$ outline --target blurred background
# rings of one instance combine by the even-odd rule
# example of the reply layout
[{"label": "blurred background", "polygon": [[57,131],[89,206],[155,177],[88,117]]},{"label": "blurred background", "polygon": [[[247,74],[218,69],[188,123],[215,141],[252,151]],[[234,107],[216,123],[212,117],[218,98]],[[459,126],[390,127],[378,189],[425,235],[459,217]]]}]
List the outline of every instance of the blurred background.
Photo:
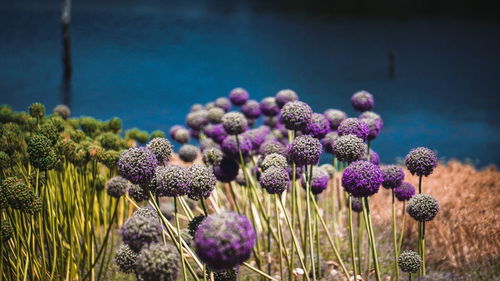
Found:
[{"label": "blurred background", "polygon": [[405,155],[414,146],[427,146],[436,150],[442,159],[457,158],[481,166],[500,163],[500,70],[500,34],[499,7],[488,6],[489,1],[443,0],[419,0],[263,1],[205,1],[73,0],[67,14],[62,15],[62,0],[0,0],[0,104],[10,104],[15,110],[25,110],[33,101],[43,102],[50,111],[57,104],[68,103],[74,117],[83,115],[106,119],[116,116],[121,117],[125,128],[137,127],[150,131],[157,129],[167,131],[172,125],[182,124],[191,104],[209,102],[220,96],[227,96],[232,88],[243,87],[250,91],[251,98],[259,100],[266,96],[274,96],[279,89],[291,88],[317,112],[336,107],[352,116],[356,115],[350,104],[350,95],[359,90],[366,90],[374,94],[376,101],[375,111],[384,117],[385,127],[373,145],[383,162],[392,162]]}]

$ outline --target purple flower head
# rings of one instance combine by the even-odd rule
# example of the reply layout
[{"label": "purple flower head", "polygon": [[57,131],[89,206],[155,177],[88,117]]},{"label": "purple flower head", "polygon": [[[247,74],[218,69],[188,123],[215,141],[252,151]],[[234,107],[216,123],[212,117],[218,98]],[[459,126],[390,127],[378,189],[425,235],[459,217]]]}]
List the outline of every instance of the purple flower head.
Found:
[{"label": "purple flower head", "polygon": [[311,118],[310,120],[307,124],[303,131],[304,134],[308,134],[316,138],[320,139],[322,138],[329,132],[330,128],[329,122],[323,114],[313,113]]},{"label": "purple flower head", "polygon": [[398,166],[394,165],[389,165],[381,168],[384,180],[382,183],[382,187],[389,189],[393,189],[400,186],[402,183],[404,179],[404,172],[402,168]]},{"label": "purple flower head", "polygon": [[236,177],[238,173],[239,167],[238,163],[232,158],[226,157],[224,157],[220,162],[220,163],[213,166],[214,174],[217,180],[227,183],[233,181]]},{"label": "purple flower head", "polygon": [[260,103],[260,108],[262,113],[266,116],[277,116],[280,111],[280,109],[276,102],[275,98],[273,97],[265,97]]},{"label": "purple flower head", "polygon": [[207,119],[210,123],[215,124],[221,123],[223,117],[225,113],[226,112],[222,109],[218,107],[213,107],[215,108],[212,108],[207,111]]},{"label": "purple flower head", "polygon": [[190,108],[190,112],[194,112],[198,111],[203,110],[205,109],[203,105],[201,104],[193,104]]},{"label": "purple flower head", "polygon": [[[379,165],[380,163],[380,158],[379,154],[371,149],[369,151],[370,155],[370,159],[369,162],[373,163],[375,165]],[[368,159],[366,153],[364,153],[360,160],[364,160],[368,161]]]},{"label": "purple flower head", "polygon": [[237,137],[239,141],[241,152],[243,156],[247,156],[250,152],[251,151],[253,146],[251,140],[245,135],[240,135],[238,136],[230,136],[225,139],[224,140],[221,145],[221,148],[224,153],[228,156],[237,159],[239,158],[239,153],[238,146],[236,138]]},{"label": "purple flower head", "polygon": [[179,142],[177,143],[183,144],[188,143],[190,139],[190,132],[186,128],[180,127],[182,128],[177,129],[172,137],[174,141]]},{"label": "purple flower head", "polygon": [[244,134],[246,136],[251,140],[253,146],[253,150],[258,150],[262,143],[265,141],[266,137],[270,132],[269,128],[264,126],[258,128],[246,131]]},{"label": "purple flower head", "polygon": [[190,136],[193,138],[198,140],[200,136],[200,132],[199,130],[189,129]]},{"label": "purple flower head", "polygon": [[220,97],[215,100],[215,106],[220,108],[227,112],[231,109],[231,103],[229,99],[224,97]]},{"label": "purple flower head", "polygon": [[275,98],[276,102],[281,109],[286,103],[295,101],[299,100],[299,98],[297,94],[293,90],[287,89],[283,89],[285,90],[281,90],[277,93]]},{"label": "purple flower head", "polygon": [[260,104],[257,101],[253,100],[249,100],[242,106],[241,110],[244,115],[248,118],[252,119],[256,119],[259,118],[262,113],[260,108]]},{"label": "purple flower head", "polygon": [[172,154],[172,145],[166,138],[162,138],[156,137],[158,138],[154,138],[147,144],[147,148],[148,148],[153,152],[157,159],[159,163],[161,163],[168,162]]},{"label": "purple flower head", "polygon": [[239,265],[246,261],[250,256],[255,243],[256,236],[255,231],[249,221],[245,216],[232,212],[224,212],[210,215],[199,225],[194,237],[195,243],[196,253],[201,260],[207,264],[209,268],[216,270],[228,269]]},{"label": "purple flower head", "polygon": [[433,170],[437,165],[437,158],[434,152],[427,148],[421,147],[417,147],[419,148],[412,149],[405,158],[405,162],[406,166],[412,175],[425,176],[429,176],[433,171]]},{"label": "purple flower head", "polygon": [[184,128],[183,126],[179,125],[175,125],[171,127],[169,131],[169,134],[172,139],[173,139],[175,134],[177,130]]},{"label": "purple flower head", "polygon": [[[315,166],[314,165],[313,170],[311,184],[311,192],[316,195],[321,193],[322,192],[326,189],[328,185],[329,177],[328,173],[323,169],[319,167]],[[302,186],[305,190],[306,188],[306,184],[305,177],[302,177]]]},{"label": "purple flower head", "polygon": [[202,198],[208,198],[215,187],[216,181],[213,171],[209,168],[205,166],[197,164],[194,164],[187,168],[189,181],[188,182],[189,191],[187,196],[193,200],[198,200]]},{"label": "purple flower head", "polygon": [[415,195],[415,187],[411,184],[407,182],[402,182],[400,186],[393,189],[394,194],[399,201],[406,201],[408,200]]},{"label": "purple flower head", "polygon": [[162,243],[148,245],[141,251],[137,258],[135,270],[140,280],[149,281],[173,281],[177,280],[179,270],[181,261],[177,249],[170,244],[166,245]]},{"label": "purple flower head", "polygon": [[249,97],[249,95],[247,91],[245,89],[241,88],[236,88],[232,90],[231,91],[229,97],[229,98],[233,105],[238,106],[240,106],[244,104],[248,101]]},{"label": "purple flower head", "polygon": [[[360,198],[356,197],[351,197],[351,210],[358,213],[362,212],[362,203]],[[350,201],[346,200],[346,206],[349,207],[349,202]]]},{"label": "purple flower head", "polygon": [[288,165],[287,160],[283,155],[275,153],[271,153],[264,157],[264,158],[260,164],[259,163],[260,168],[264,171],[272,167],[286,168]]},{"label": "purple flower head", "polygon": [[268,193],[273,194],[280,194],[289,188],[290,184],[290,179],[287,170],[281,167],[270,167],[262,173],[259,180],[261,187],[265,189]]},{"label": "purple flower head", "polygon": [[370,110],[374,107],[375,103],[374,99],[372,94],[371,94],[366,91],[360,91],[358,92],[354,93],[351,99],[352,104],[355,110],[358,111],[362,112]]},{"label": "purple flower head", "polygon": [[177,165],[168,165],[166,166],[160,166],[156,168],[155,175],[152,181],[153,184],[156,188],[155,192],[157,196],[165,196],[169,197],[182,196],[188,194],[188,182],[189,180],[187,170]]},{"label": "purple flower head", "polygon": [[192,162],[197,158],[200,151],[198,148],[198,147],[188,144],[184,144],[179,150],[178,154],[180,159],[188,163]]},{"label": "purple flower head", "polygon": [[381,171],[379,167],[367,161],[360,160],[352,163],[344,170],[342,177],[342,184],[346,191],[355,197],[365,197],[370,196],[378,192],[380,186],[383,181],[383,176]]},{"label": "purple flower head", "polygon": [[332,132],[327,133],[321,141],[322,144],[326,152],[329,153],[333,154],[333,146],[335,142],[338,137],[338,133],[336,131],[332,131]]},{"label": "purple flower head", "polygon": [[217,125],[213,125],[211,131],[211,135],[210,137],[216,142],[220,144],[228,137],[228,133],[225,130],[222,124],[215,124]]},{"label": "purple flower head", "polygon": [[287,103],[283,106],[280,119],[288,130],[303,130],[307,125],[310,121],[312,117],[312,109],[306,103],[299,101],[295,101]]},{"label": "purple flower head", "polygon": [[131,184],[128,190],[128,192],[129,196],[137,202],[140,202],[145,201],[149,199],[149,194],[142,188],[138,185],[134,184]]},{"label": "purple flower head", "polygon": [[118,249],[115,256],[114,260],[120,271],[124,272],[125,273],[133,273],[134,271],[138,254],[136,252],[132,251],[128,245],[124,244],[122,244]]},{"label": "purple flower head", "polygon": [[340,136],[352,134],[360,138],[365,142],[368,138],[369,130],[368,126],[365,122],[360,120],[356,118],[348,118],[343,121],[340,124],[337,131],[339,135]]},{"label": "purple flower head", "polygon": [[347,118],[347,116],[345,112],[335,109],[326,109],[328,110],[324,111],[324,115],[329,122],[331,130],[337,130],[337,129],[341,122]]},{"label": "purple flower head", "polygon": [[129,181],[124,178],[120,176],[115,176],[108,180],[106,184],[106,190],[108,194],[109,195],[113,197],[118,198],[124,195],[128,190],[131,185]]},{"label": "purple flower head", "polygon": [[138,252],[143,248],[143,246],[161,241],[162,237],[162,230],[161,226],[156,218],[147,216],[133,216],[126,220],[121,229],[121,233],[123,242],[129,246],[133,251]]},{"label": "purple flower head", "polygon": [[428,194],[422,194],[424,193],[415,195],[409,200],[407,208],[407,213],[413,218],[418,221],[422,222],[429,221],[433,220],[439,211],[439,205],[436,199],[432,196]]},{"label": "purple flower head", "polygon": [[272,153],[275,153],[280,154],[286,156],[287,154],[287,148],[281,143],[275,140],[267,140],[261,145],[259,149],[259,153],[264,157]]},{"label": "purple flower head", "polygon": [[368,140],[372,140],[376,138],[379,134],[383,127],[383,121],[381,117],[376,113],[369,111],[367,111],[360,114],[359,119],[363,121],[368,125],[369,129]]},{"label": "purple flower head", "polygon": [[118,170],[120,175],[124,178],[135,184],[145,184],[150,182],[154,175],[155,170],[158,165],[158,162],[153,152],[145,147],[140,147],[138,148],[131,148],[126,150],[121,154],[117,164]]},{"label": "purple flower head", "polygon": [[334,142],[332,149],[333,153],[338,160],[344,162],[353,162],[359,160],[366,154],[367,148],[362,139],[354,135],[347,135],[338,137]]},{"label": "purple flower head", "polygon": [[228,134],[233,135],[237,135],[242,133],[247,129],[248,125],[247,119],[246,119],[244,115],[239,112],[229,112],[224,115],[222,119],[222,123],[225,130]]},{"label": "purple flower head", "polygon": [[190,112],[187,116],[186,119],[186,123],[188,127],[194,130],[199,130],[205,125],[208,123],[207,114],[208,116],[208,111],[203,109],[204,110],[199,110],[194,112]]},{"label": "purple flower head", "polygon": [[297,166],[311,165],[316,164],[319,160],[320,156],[322,152],[322,146],[319,140],[309,135],[298,136],[288,147],[288,155],[291,161],[293,161]]}]

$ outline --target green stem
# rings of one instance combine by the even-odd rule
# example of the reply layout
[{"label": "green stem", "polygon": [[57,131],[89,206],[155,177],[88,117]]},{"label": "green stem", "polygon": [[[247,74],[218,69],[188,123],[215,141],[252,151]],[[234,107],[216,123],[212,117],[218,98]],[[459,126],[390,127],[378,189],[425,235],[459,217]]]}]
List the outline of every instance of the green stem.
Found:
[{"label": "green stem", "polygon": [[391,190],[392,196],[392,224],[394,253],[394,270],[396,278],[394,280],[399,281],[398,259],[398,250],[397,239],[396,210],[396,206],[394,190],[393,189]]},{"label": "green stem", "polygon": [[310,165],[309,168],[309,174],[306,186],[306,198],[307,218],[309,247],[310,260],[311,264],[312,272],[314,281],[316,280],[316,271],[314,257],[314,251],[313,236],[312,229],[311,210],[310,206],[311,196],[311,192],[312,170],[312,165]]},{"label": "green stem", "polygon": [[[283,264],[282,245],[283,242],[282,239],[281,222],[279,214],[279,208],[277,203],[276,200],[279,200],[279,198],[278,198],[276,199],[275,198],[275,205],[274,203],[275,208],[276,224],[278,229],[278,233],[279,243],[278,241],[279,247],[279,258],[280,272],[280,276],[281,280],[284,280]],[[273,195],[276,197],[279,197],[279,195]]]},{"label": "green stem", "polygon": [[354,243],[353,222],[352,217],[352,196],[348,195],[348,210],[349,230],[349,237],[351,254],[353,269],[354,275],[356,279],[358,274],[357,268],[355,252]]},{"label": "green stem", "polygon": [[176,224],[178,235],[178,242],[180,246],[181,244],[180,251],[181,262],[183,273],[184,281],[187,281],[187,274],[186,267],[185,263],[183,250],[182,243],[182,236],[179,221],[179,217],[177,205],[177,196],[174,196],[174,211],[176,220]]},{"label": "green stem", "polygon": [[371,246],[372,255],[375,268],[376,276],[377,281],[381,280],[380,276],[380,272],[377,253],[376,248],[374,235],[369,206],[369,202],[367,197],[363,197],[362,200],[362,204],[365,221],[365,225],[367,229],[369,234],[369,238]]}]

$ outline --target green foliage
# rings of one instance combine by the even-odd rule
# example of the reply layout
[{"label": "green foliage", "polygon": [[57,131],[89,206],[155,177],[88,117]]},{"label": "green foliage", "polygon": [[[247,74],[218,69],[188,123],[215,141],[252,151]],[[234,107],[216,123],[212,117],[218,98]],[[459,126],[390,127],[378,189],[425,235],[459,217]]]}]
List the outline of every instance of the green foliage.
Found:
[{"label": "green foliage", "polygon": [[44,117],[45,113],[45,107],[43,104],[39,103],[34,103],[30,105],[28,109],[30,115],[35,118],[40,119]]},{"label": "green foliage", "polygon": [[149,137],[147,132],[142,130],[140,130],[137,128],[133,128],[131,129],[126,131],[125,135],[125,139],[130,140],[134,140],[142,144],[144,144],[148,141]]}]

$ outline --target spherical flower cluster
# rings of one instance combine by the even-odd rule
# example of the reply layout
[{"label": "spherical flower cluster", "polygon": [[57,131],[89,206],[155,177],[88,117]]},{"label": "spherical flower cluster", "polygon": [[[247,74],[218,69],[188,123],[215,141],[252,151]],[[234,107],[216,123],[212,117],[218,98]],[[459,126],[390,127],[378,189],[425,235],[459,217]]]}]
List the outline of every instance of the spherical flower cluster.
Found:
[{"label": "spherical flower cluster", "polygon": [[43,104],[39,103],[34,103],[30,105],[28,109],[30,115],[35,118],[40,119],[44,117],[45,113],[45,107]]},{"label": "spherical flower cluster", "polygon": [[410,199],[407,207],[407,211],[410,216],[416,220],[422,222],[429,221],[433,220],[436,215],[438,214],[439,210],[439,206],[437,200],[429,194],[417,194]]},{"label": "spherical flower cluster", "polygon": [[307,125],[310,121],[313,113],[311,108],[305,103],[300,101],[293,101],[295,102],[290,102],[284,105],[281,112],[281,120],[287,129],[292,130],[303,130]]},{"label": "spherical flower cluster", "polygon": [[342,177],[342,184],[346,191],[355,197],[365,197],[370,196],[378,192],[380,186],[383,181],[383,176],[381,171],[379,167],[367,161],[360,160],[352,163],[344,170]]},{"label": "spherical flower cluster", "polygon": [[53,109],[53,113],[58,115],[62,117],[64,119],[68,119],[71,115],[71,111],[69,107],[63,104],[59,104]]},{"label": "spherical flower cluster", "polygon": [[249,94],[248,93],[245,89],[241,88],[236,88],[232,90],[231,91],[229,97],[230,100],[232,104],[236,106],[240,106],[246,103],[249,98]]},{"label": "spherical flower cluster", "polygon": [[258,102],[254,100],[249,100],[242,106],[241,110],[244,115],[248,118],[251,119],[255,119],[259,118],[262,113],[259,102]]},{"label": "spherical flower cluster", "polygon": [[150,206],[145,206],[147,207],[140,207],[136,210],[133,212],[133,216],[141,216],[155,218],[159,218],[158,214],[154,208]]},{"label": "spherical flower cluster", "polygon": [[365,154],[367,149],[362,139],[354,135],[344,135],[346,136],[341,136],[336,139],[333,144],[332,151],[335,156],[339,161],[346,162],[353,162],[361,159]]},{"label": "spherical flower cluster", "polygon": [[116,254],[114,260],[120,271],[124,272],[125,273],[133,273],[134,271],[138,254],[136,252],[132,251],[128,245],[124,244],[123,244],[117,249]]},{"label": "spherical flower cluster", "polygon": [[293,90],[287,89],[283,89],[285,90],[281,90],[277,93],[275,98],[276,102],[281,109],[286,103],[296,101],[299,99],[298,95]]},{"label": "spherical flower cluster", "polygon": [[258,128],[246,131],[244,134],[246,136],[251,140],[253,147],[254,150],[258,150],[261,145],[266,139],[270,132],[269,128],[264,126]]},{"label": "spherical flower cluster", "polygon": [[400,186],[393,189],[394,194],[396,198],[400,201],[406,201],[413,197],[415,194],[415,189],[413,185],[407,182],[402,182]]},{"label": "spherical flower cluster", "polygon": [[228,133],[225,130],[222,124],[216,124],[212,126],[211,127],[210,132],[207,132],[207,135],[212,138],[215,142],[220,144],[221,143],[225,140],[224,139],[228,137]]},{"label": "spherical flower cluster", "polygon": [[45,136],[40,134],[35,134],[29,138],[28,143],[28,151],[30,161],[33,166],[41,170],[47,170],[52,169],[55,165],[57,161],[57,157],[53,149],[51,140]]},{"label": "spherical flower cluster", "polygon": [[422,264],[422,260],[419,254],[415,252],[410,250],[406,250],[401,253],[398,258],[398,263],[399,267],[403,272],[408,273],[417,273],[420,268]]},{"label": "spherical flower cluster", "polygon": [[370,110],[374,107],[375,103],[374,100],[373,95],[366,91],[360,91],[356,93],[351,97],[351,101],[353,106],[356,111],[358,111],[362,112]]},{"label": "spherical flower cluster", "polygon": [[[238,267],[234,267],[236,268],[224,269],[226,270],[213,271],[214,280],[217,281],[237,281],[238,277],[238,271],[239,273]],[[207,279],[208,281],[210,277],[209,276],[210,274],[207,269]]]},{"label": "spherical flower cluster", "polygon": [[427,148],[423,147],[419,147],[411,150],[408,154],[405,159],[405,164],[408,169],[413,176],[415,174],[419,176],[429,176],[433,171],[433,170],[437,165],[437,158],[434,152]]},{"label": "spherical flower cluster", "polygon": [[137,148],[131,148],[124,151],[121,155],[119,160],[117,164],[120,175],[131,182],[135,184],[145,184],[150,182],[154,175],[156,167],[158,166],[158,162],[156,157],[152,151],[145,147],[141,147]]},{"label": "spherical flower cluster", "polygon": [[177,142],[181,144],[184,144],[189,142],[190,138],[190,132],[185,128],[181,127],[181,128],[176,129],[173,135],[171,135],[172,139]]},{"label": "spherical flower cluster", "polygon": [[156,187],[155,193],[159,196],[165,196],[169,197],[182,196],[188,194],[188,174],[185,168],[175,165],[169,165],[165,166],[160,166],[156,168],[155,175],[151,183]]},{"label": "spherical flower cluster", "polygon": [[197,230],[199,226],[203,221],[206,217],[205,215],[198,215],[194,217],[193,218],[188,224],[188,231],[191,236],[194,237]]},{"label": "spherical flower cluster", "polygon": [[262,173],[259,180],[261,187],[265,189],[268,193],[273,194],[280,194],[289,188],[290,184],[290,179],[287,170],[281,167],[270,167]]},{"label": "spherical flower cluster", "polygon": [[208,114],[207,110],[202,109],[197,111],[191,112],[187,115],[186,120],[188,127],[194,130],[200,130],[203,126],[207,124],[208,122],[207,116]]},{"label": "spherical flower cluster", "polygon": [[267,97],[262,100],[261,99],[260,106],[261,112],[266,116],[277,116],[280,111],[280,109],[276,102],[275,98],[273,97]]},{"label": "spherical flower cluster", "polygon": [[185,162],[193,162],[197,157],[200,151],[199,151],[198,147],[188,144],[184,144],[179,150],[179,158]]},{"label": "spherical flower cluster", "polygon": [[214,103],[216,107],[218,107],[222,109],[226,112],[230,110],[231,108],[231,104],[230,100],[224,97],[220,97],[216,99]]},{"label": "spherical flower cluster", "polygon": [[[355,212],[359,213],[363,211],[361,198],[351,196],[351,210]],[[347,207],[349,207],[349,201],[346,201]]]},{"label": "spherical flower cluster", "polygon": [[348,118],[341,122],[337,129],[339,136],[342,136],[351,134],[356,136],[360,138],[365,142],[368,138],[369,130],[368,126],[365,122],[360,120],[356,118]]},{"label": "spherical flower cluster", "polygon": [[173,151],[172,146],[172,145],[166,138],[154,138],[148,143],[147,148],[148,148],[153,152],[157,159],[159,163],[163,163],[169,161]]},{"label": "spherical flower cluster", "polygon": [[341,122],[347,118],[347,114],[345,112],[335,109],[326,109],[323,114],[329,122],[331,130],[337,130],[337,129]]},{"label": "spherical flower cluster", "polygon": [[359,119],[363,121],[367,124],[369,129],[368,140],[372,140],[376,138],[379,134],[383,127],[383,121],[381,117],[377,114],[373,112],[369,111],[367,111],[362,113],[359,117]]},{"label": "spherical flower cluster", "polygon": [[384,180],[382,183],[383,188],[392,189],[400,186],[404,179],[404,172],[402,168],[398,166],[394,165],[389,165],[381,168]]},{"label": "spherical flower cluster", "polygon": [[[297,166],[311,165],[316,164],[319,160],[322,150],[322,146],[319,140],[308,135],[303,135],[298,137],[288,146],[288,153],[290,160],[294,162]],[[286,105],[291,104],[290,102]]]},{"label": "spherical flower cluster", "polygon": [[121,229],[121,233],[123,242],[129,246],[133,251],[138,252],[147,244],[154,243],[162,241],[162,230],[161,226],[156,218],[147,216],[133,216],[126,220]]},{"label": "spherical flower cluster", "polygon": [[207,149],[211,148],[215,148],[220,149],[220,145],[213,140],[208,138],[205,138],[199,141],[200,150],[202,151],[202,152]]},{"label": "spherical flower cluster", "polygon": [[334,167],[332,166],[334,165],[328,164],[324,164],[319,167],[321,168],[326,172],[327,172],[328,175],[330,179],[332,179],[335,173],[336,172]]},{"label": "spherical flower cluster", "polygon": [[137,202],[140,202],[145,201],[149,199],[149,194],[138,185],[134,184],[131,184],[128,190],[128,192],[129,196]]},{"label": "spherical flower cluster", "polygon": [[324,150],[328,153],[334,154],[333,153],[333,147],[335,142],[338,137],[338,133],[335,131],[333,131],[326,134],[322,140],[321,138],[321,143],[323,146]]},{"label": "spherical flower cluster", "polygon": [[269,154],[265,157],[260,165],[260,168],[264,171],[272,167],[286,168],[288,165],[287,160],[283,155],[275,153],[271,153],[273,154]]},{"label": "spherical flower cluster", "polygon": [[190,107],[190,112],[194,112],[199,111],[205,109],[203,105],[198,103],[194,104]]},{"label": "spherical flower cluster", "polygon": [[270,154],[275,153],[283,155],[287,155],[287,148],[281,143],[275,140],[269,140],[267,141],[266,141],[261,145],[259,149],[259,153],[264,157]]},{"label": "spherical flower cluster", "polygon": [[136,272],[141,279],[145,281],[173,281],[177,280],[180,262],[180,258],[176,249],[171,245],[165,245],[161,242],[156,244],[152,244],[144,248],[140,253],[136,261]]},{"label": "spherical flower cluster", "polygon": [[3,220],[0,224],[0,243],[2,243],[6,242],[13,237],[14,229],[11,224],[8,220]]},{"label": "spherical flower cluster", "polygon": [[224,157],[219,164],[213,166],[214,175],[218,181],[227,183],[233,181],[236,177],[238,173],[239,167],[238,163],[232,158],[228,157]]},{"label": "spherical flower cluster", "polygon": [[34,214],[38,213],[41,209],[42,205],[41,200],[25,183],[20,180],[16,178],[12,177],[8,177],[3,180],[0,189],[0,196],[4,197],[4,202],[1,202],[3,206],[0,207],[5,208],[9,205],[11,208],[19,210],[24,213],[30,214]]},{"label": "spherical flower cluster", "polygon": [[[321,193],[322,192],[326,189],[328,185],[329,177],[328,173],[320,167],[314,166],[313,168],[311,182],[311,192],[316,195]],[[306,183],[304,176],[302,179],[302,187],[306,190],[306,186],[307,182]]]},{"label": "spherical flower cluster", "polygon": [[131,185],[129,181],[120,176],[115,176],[107,181],[106,186],[106,190],[108,194],[109,195],[113,197],[118,198],[122,196],[127,192],[129,187]]},{"label": "spherical flower cluster", "polygon": [[227,156],[235,158],[239,158],[239,154],[237,138],[238,138],[239,144],[239,149],[240,149],[243,156],[245,156],[249,154],[253,147],[251,140],[246,136],[244,135],[240,135],[238,136],[232,136],[225,138],[221,145],[222,150]]},{"label": "spherical flower cluster", "polygon": [[316,138],[320,139],[322,138],[329,132],[330,128],[329,122],[323,114],[313,113],[310,120],[307,124],[305,128],[303,129],[303,133],[311,135]]},{"label": "spherical flower cluster", "polygon": [[204,150],[202,154],[202,159],[205,164],[206,165],[208,165],[212,166],[217,165],[222,161],[223,157],[224,156],[222,151],[218,148],[208,148]]},{"label": "spherical flower cluster", "polygon": [[256,235],[252,225],[246,217],[233,212],[224,212],[222,213],[214,214],[207,217],[200,225],[195,235],[195,242],[196,252],[199,258],[208,265],[208,267],[215,270],[219,270],[232,268],[243,263],[250,257],[252,249],[255,243]]},{"label": "spherical flower cluster", "polygon": [[374,164],[375,165],[379,165],[380,163],[380,158],[379,154],[371,149],[369,151],[369,161],[366,153],[362,154],[364,155],[359,159],[361,160],[365,160],[370,162]]},{"label": "spherical flower cluster", "polygon": [[189,180],[188,183],[189,190],[188,197],[194,200],[198,200],[202,198],[208,198],[215,187],[216,183],[216,179],[213,173],[213,171],[205,166],[195,164],[187,168]]},{"label": "spherical flower cluster", "polygon": [[222,122],[224,129],[228,134],[233,135],[237,135],[242,133],[247,129],[248,125],[247,119],[246,119],[244,115],[239,112],[230,112],[226,114],[222,117]]},{"label": "spherical flower cluster", "polygon": [[218,107],[214,107],[214,108],[209,109],[207,113],[207,119],[210,123],[215,124],[221,123],[223,117],[225,113],[226,112],[222,109]]}]

